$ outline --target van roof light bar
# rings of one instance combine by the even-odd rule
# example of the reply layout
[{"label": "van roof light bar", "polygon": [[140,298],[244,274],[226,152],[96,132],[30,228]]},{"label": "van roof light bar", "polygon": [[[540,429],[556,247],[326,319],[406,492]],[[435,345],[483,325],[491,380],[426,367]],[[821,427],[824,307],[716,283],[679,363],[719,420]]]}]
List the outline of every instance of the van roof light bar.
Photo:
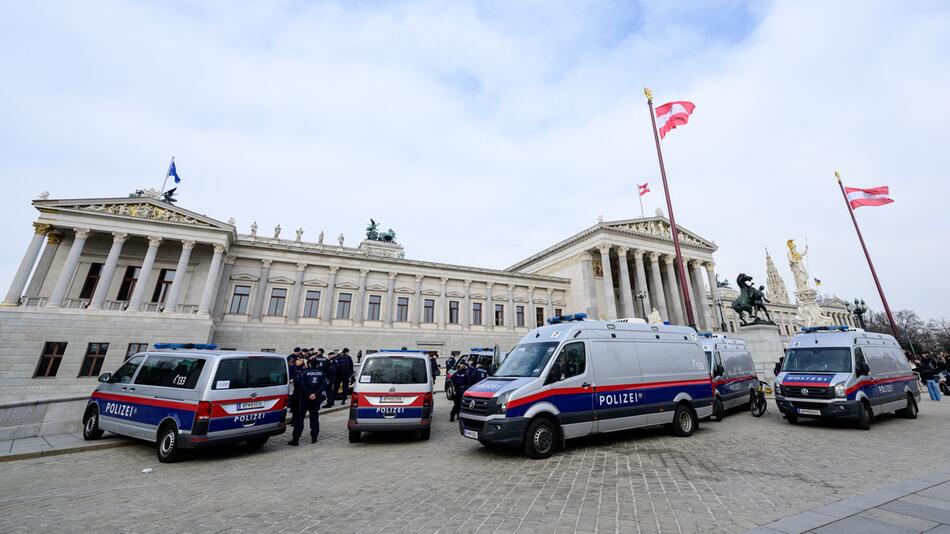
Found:
[{"label": "van roof light bar", "polygon": [[381,352],[390,353],[424,353],[426,354],[434,351],[419,349],[381,349],[377,352],[383,353]]},{"label": "van roof light bar", "polygon": [[801,327],[801,333],[831,332],[848,331],[852,329],[846,325],[832,325],[830,326],[823,326]]},{"label": "van roof light bar", "polygon": [[573,313],[575,314],[560,315],[548,318],[547,323],[552,325],[561,323],[566,322],[583,321],[588,317],[586,313]]},{"label": "van roof light bar", "polygon": [[179,350],[183,349],[198,350],[216,350],[218,346],[217,344],[207,343],[155,343],[154,346],[155,350]]}]

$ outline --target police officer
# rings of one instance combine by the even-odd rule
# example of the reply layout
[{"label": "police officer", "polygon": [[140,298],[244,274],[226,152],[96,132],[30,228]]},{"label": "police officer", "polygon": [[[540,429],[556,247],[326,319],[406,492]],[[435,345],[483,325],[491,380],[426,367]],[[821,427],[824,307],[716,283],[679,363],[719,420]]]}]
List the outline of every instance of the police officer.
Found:
[{"label": "police officer", "polygon": [[[297,411],[299,404],[299,388],[296,387],[296,381],[295,381],[298,371],[302,370],[307,361],[303,358],[299,347],[294,349],[294,353],[288,356],[288,378],[293,386],[289,401],[289,407],[291,412],[294,413]],[[298,357],[293,358],[294,354]]]},{"label": "police officer", "polygon": [[295,391],[299,391],[298,400],[299,404],[293,414],[293,430],[292,439],[287,445],[298,446],[300,437],[303,431],[305,417],[308,411],[310,416],[310,425],[311,443],[317,443],[319,431],[319,410],[326,383],[326,377],[319,367],[307,367],[305,361],[301,358],[296,374]]},{"label": "police officer", "polygon": [[471,378],[469,369],[467,364],[463,359],[459,364],[457,369],[451,378],[454,387],[453,402],[453,407],[450,414],[450,422],[454,422],[460,411],[462,397],[469,385]]},{"label": "police officer", "polygon": [[349,354],[349,348],[344,348],[336,357],[337,365],[335,378],[335,382],[333,388],[334,394],[339,388],[342,392],[341,396],[343,405],[345,405],[349,394],[350,377],[352,376],[354,367],[352,358]]},{"label": "police officer", "polygon": [[471,372],[471,386],[483,380],[488,378],[489,374],[487,369],[485,367],[484,362],[480,361],[476,364],[476,368]]},{"label": "police officer", "polygon": [[325,373],[327,380],[327,388],[328,388],[325,408],[329,408],[333,406],[336,399],[337,374],[339,366],[336,353],[332,351],[328,354],[327,362],[325,368]]},{"label": "police officer", "polygon": [[308,361],[311,367],[319,367],[324,374],[328,376],[328,371],[329,363],[327,359],[324,355],[324,350],[321,348],[313,352]]},{"label": "police officer", "polygon": [[445,364],[447,372],[452,369],[453,369],[456,363],[456,359],[454,355],[450,355]]}]

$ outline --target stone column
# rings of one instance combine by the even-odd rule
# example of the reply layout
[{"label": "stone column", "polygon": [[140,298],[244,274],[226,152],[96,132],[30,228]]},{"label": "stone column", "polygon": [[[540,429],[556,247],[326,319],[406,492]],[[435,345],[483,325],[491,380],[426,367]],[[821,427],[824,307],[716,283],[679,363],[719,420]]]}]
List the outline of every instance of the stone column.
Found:
[{"label": "stone column", "polygon": [[31,272],[39,255],[45,237],[50,229],[50,225],[33,222],[35,232],[25,254],[20,263],[10,287],[2,304],[8,306],[15,306],[19,304],[21,296],[27,284]]},{"label": "stone column", "polygon": [[627,261],[628,247],[618,247],[618,251],[620,283],[620,288],[622,304],[622,312],[624,318],[635,317],[635,309],[633,301],[633,294],[630,279],[629,267]]},{"label": "stone column", "polygon": [[488,330],[493,330],[494,326],[494,305],[492,287],[493,289],[493,282],[486,282],[486,303],[482,311],[482,323],[486,328]]},{"label": "stone column", "polygon": [[362,326],[366,317],[365,307],[366,295],[366,282],[369,271],[368,269],[360,269],[360,275],[355,302],[353,304],[353,324],[357,326]]},{"label": "stone column", "polygon": [[651,280],[655,297],[654,302],[661,317],[665,320],[671,320],[666,306],[664,295],[664,290],[659,263],[660,259],[659,254],[651,251],[648,256],[651,263]]},{"label": "stone column", "polygon": [[157,236],[148,236],[149,246],[142,265],[140,269],[139,276],[130,299],[127,309],[131,311],[140,311],[142,307],[147,289],[149,284],[151,272],[153,269],[155,260],[162,238]]},{"label": "stone column", "polygon": [[106,298],[115,274],[120,254],[124,243],[128,237],[127,233],[112,232],[113,242],[102,270],[88,309],[101,309]]},{"label": "stone column", "polygon": [[710,330],[707,318],[707,302],[701,270],[702,266],[701,262],[697,260],[693,260],[689,262],[690,269],[693,279],[693,284],[695,303],[695,308],[697,312],[696,321],[697,327],[706,330]]},{"label": "stone column", "polygon": [[326,295],[321,296],[324,300],[323,308],[324,312],[321,318],[327,324],[332,324],[334,318],[334,314],[335,284],[339,267],[334,266],[330,266],[328,284],[326,290]]},{"label": "stone column", "polygon": [[302,262],[296,264],[295,282],[288,300],[287,317],[287,322],[296,323],[299,318],[300,298],[302,290],[304,276],[307,264]]},{"label": "stone column", "polygon": [[609,254],[610,249],[610,245],[600,245],[598,248],[602,262],[603,276],[603,292],[606,309],[602,319],[608,320],[617,319],[616,299],[613,284],[613,280]]},{"label": "stone column", "polygon": [[680,296],[680,289],[677,280],[674,266],[675,260],[674,256],[665,255],[663,259],[667,275],[667,279],[670,290],[671,305],[672,311],[669,316],[671,321],[675,324],[681,325],[685,324],[683,309],[683,305]]},{"label": "stone column", "polygon": [[47,242],[44,248],[25,293],[25,296],[32,297],[38,297],[39,295],[62,239],[62,234],[52,229],[47,236]]},{"label": "stone column", "polygon": [[516,324],[516,318],[514,300],[513,294],[514,286],[513,284],[507,284],[507,293],[506,326],[508,331],[514,331]]},{"label": "stone column", "polygon": [[230,285],[230,279],[236,259],[233,255],[224,256],[224,262],[219,282],[213,293],[212,299],[214,311],[213,315],[215,320],[222,320],[228,296],[226,292]]},{"label": "stone column", "polygon": [[201,300],[199,304],[198,313],[206,314],[210,314],[210,310],[214,300],[216,286],[219,282],[221,262],[225,249],[225,245],[217,244],[213,246],[213,254],[206,281],[203,290]]},{"label": "stone column", "polygon": [[190,259],[191,252],[195,244],[193,240],[182,241],[182,250],[176,268],[175,274],[168,294],[163,312],[175,313],[177,308],[184,285],[188,263]]},{"label": "stone column", "polygon": [[385,309],[384,326],[392,327],[393,323],[393,317],[395,310],[394,292],[395,284],[395,279],[398,273],[392,272],[388,272],[388,285]]},{"label": "stone column", "polygon": [[597,291],[592,265],[592,254],[586,250],[580,254],[584,293],[584,299],[585,311],[590,318],[599,318],[599,310],[596,297]]},{"label": "stone column", "polygon": [[530,329],[535,328],[536,320],[536,313],[534,301],[534,286],[528,286],[527,295],[528,304],[527,304],[525,312],[525,326]]},{"label": "stone column", "polygon": [[553,317],[554,315],[553,292],[553,288],[546,288],[546,295],[547,305],[546,303],[547,316],[545,319],[548,317]]},{"label": "stone column", "polygon": [[448,311],[447,306],[447,298],[446,294],[447,290],[447,285],[448,277],[440,277],[440,301],[439,310],[437,318],[437,324],[439,329],[445,329]]},{"label": "stone column", "polygon": [[423,275],[415,275],[415,290],[413,298],[412,321],[411,325],[417,328],[420,326],[422,313],[422,281],[424,277]]},{"label": "stone column", "polygon": [[719,317],[717,307],[714,302],[719,298],[718,286],[716,282],[715,269],[715,264],[712,262],[708,262],[704,264],[707,274],[713,306],[712,313],[711,330],[719,329],[722,330],[722,323],[725,321]]},{"label": "stone column", "polygon": [[649,295],[643,259],[644,251],[640,249],[634,251],[636,274],[636,289],[638,293],[641,291],[648,293],[644,299],[637,298],[638,303],[641,305],[642,318],[647,319],[652,310],[651,300]]},{"label": "stone column", "polygon": [[266,298],[266,293],[270,269],[272,264],[272,260],[262,260],[262,264],[259,283],[257,289],[255,300],[253,304],[250,316],[250,320],[255,321],[260,321],[262,318],[264,305]]},{"label": "stone column", "polygon": [[81,254],[86,240],[90,233],[90,229],[82,228],[74,228],[75,236],[57,282],[47,302],[47,307],[60,307],[77,268],[79,258]]},{"label": "stone column", "polygon": [[470,330],[472,317],[470,290],[472,281],[470,280],[463,280],[463,291],[464,295],[461,313],[462,313],[462,319],[461,317],[462,325],[464,330]]}]

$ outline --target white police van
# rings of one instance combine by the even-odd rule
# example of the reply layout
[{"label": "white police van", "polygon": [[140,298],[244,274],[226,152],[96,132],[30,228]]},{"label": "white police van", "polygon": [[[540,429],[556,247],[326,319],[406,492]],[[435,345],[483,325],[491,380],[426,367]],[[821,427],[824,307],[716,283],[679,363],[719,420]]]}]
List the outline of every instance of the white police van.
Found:
[{"label": "white police van", "polygon": [[550,318],[547,325],[533,330],[510,352],[493,376],[469,388],[462,398],[459,428],[461,434],[487,445],[493,444],[522,446],[530,458],[550,457],[557,444],[574,437],[654,425],[667,425],[677,436],[690,436],[698,426],[698,419],[711,416],[713,399],[710,372],[695,330],[689,327],[585,320],[585,313]]},{"label": "white police van", "polygon": [[99,375],[99,384],[89,399],[83,418],[83,435],[86,440],[98,439],[107,431],[157,443],[157,458],[164,463],[179,459],[181,450],[244,440],[250,448],[260,448],[271,436],[284,433],[289,389],[287,361],[283,356],[267,353],[220,351],[212,344],[173,344],[155,343],[155,350],[134,355],[115,372]]},{"label": "white police van", "polygon": [[351,443],[360,442],[363,431],[418,431],[422,440],[428,440],[430,436],[431,420],[434,401],[430,359],[426,350],[383,350],[364,357],[353,390],[347,426]]},{"label": "white police van", "polygon": [[895,411],[906,418],[915,419],[920,395],[916,378],[903,352],[893,336],[865,331],[844,326],[806,327],[791,340],[782,368],[775,381],[776,403],[790,424],[794,424],[802,417],[845,419],[854,420],[860,429],[869,429],[875,415]]},{"label": "white police van", "polygon": [[481,364],[492,375],[497,369],[504,357],[497,345],[493,347],[473,347],[466,353],[459,356],[455,365],[452,369],[447,369],[444,384],[445,395],[448,400],[454,400],[454,385],[450,379],[458,369],[459,365],[464,362],[473,370],[475,366],[471,365],[470,360],[474,359],[477,364]]},{"label": "white police van", "polygon": [[724,335],[705,332],[699,335],[711,371],[714,391],[713,418],[719,421],[724,417],[726,410],[750,404],[760,383],[755,370],[752,356],[745,341],[728,338]]}]

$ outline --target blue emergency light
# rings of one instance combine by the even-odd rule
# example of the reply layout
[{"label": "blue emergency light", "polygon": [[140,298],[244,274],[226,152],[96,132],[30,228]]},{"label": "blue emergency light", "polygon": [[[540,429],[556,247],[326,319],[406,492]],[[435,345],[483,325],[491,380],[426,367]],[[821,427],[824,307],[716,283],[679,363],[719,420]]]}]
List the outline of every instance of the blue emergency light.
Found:
[{"label": "blue emergency light", "polygon": [[713,338],[714,336],[713,332],[698,332],[698,334],[700,337],[709,338]]},{"label": "blue emergency light", "polygon": [[470,352],[492,352],[496,349],[493,347],[472,347],[471,349],[470,347]]},{"label": "blue emergency light", "polygon": [[802,333],[829,332],[844,331],[849,331],[850,327],[846,325],[834,325],[830,326],[822,326],[802,327],[801,330]]},{"label": "blue emergency light", "polygon": [[564,322],[584,321],[587,317],[587,313],[573,313],[575,314],[561,315],[552,317],[547,319],[547,324],[558,324]]},{"label": "blue emergency light", "polygon": [[181,349],[204,350],[216,350],[218,346],[217,344],[205,343],[155,343],[153,347],[157,350],[176,350]]},{"label": "blue emergency light", "polygon": [[428,350],[418,349],[380,349],[379,352],[384,353],[382,352],[389,353],[428,353],[433,351]]}]

